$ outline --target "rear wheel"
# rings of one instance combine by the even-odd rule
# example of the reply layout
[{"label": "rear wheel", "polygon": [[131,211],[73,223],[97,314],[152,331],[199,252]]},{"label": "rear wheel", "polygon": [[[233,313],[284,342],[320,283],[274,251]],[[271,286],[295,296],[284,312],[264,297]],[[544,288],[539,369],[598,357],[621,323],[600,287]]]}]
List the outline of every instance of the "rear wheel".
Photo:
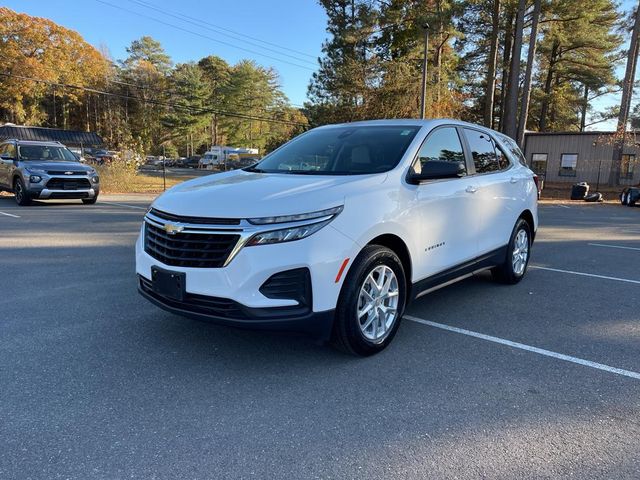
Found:
[{"label": "rear wheel", "polygon": [[337,306],[332,342],[336,348],[351,354],[366,356],[380,352],[391,342],[397,331],[405,306],[407,289],[403,266],[397,255],[391,250],[383,246],[371,245],[364,248],[354,262],[344,282]]},{"label": "rear wheel", "polygon": [[514,228],[507,248],[507,255],[504,263],[501,265],[492,269],[492,273],[495,279],[506,284],[516,284],[521,280],[526,272],[529,263],[531,243],[531,228],[527,222],[523,219],[519,219]]},{"label": "rear wheel", "polygon": [[14,182],[14,188],[13,188],[17,204],[21,206],[28,206],[31,202],[31,197],[26,189],[25,185],[21,178],[16,178]]}]

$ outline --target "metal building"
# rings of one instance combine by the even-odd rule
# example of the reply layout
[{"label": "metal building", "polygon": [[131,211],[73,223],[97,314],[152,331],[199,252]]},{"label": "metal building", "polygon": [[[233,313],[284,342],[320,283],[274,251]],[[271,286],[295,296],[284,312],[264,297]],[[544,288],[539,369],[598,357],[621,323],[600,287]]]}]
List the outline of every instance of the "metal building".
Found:
[{"label": "metal building", "polygon": [[[608,181],[614,152],[615,132],[587,132],[549,133],[528,132],[525,136],[524,154],[530,167],[547,182],[556,182],[573,183],[585,181],[591,184],[607,185]],[[640,147],[635,138],[635,134],[631,133],[627,135],[623,153],[619,185],[635,185],[640,183]]]},{"label": "metal building", "polygon": [[0,142],[9,139],[44,141],[59,141],[68,147],[83,148],[99,148],[103,146],[103,141],[101,137],[93,132],[76,131],[51,128],[24,126],[10,124],[0,125]]}]

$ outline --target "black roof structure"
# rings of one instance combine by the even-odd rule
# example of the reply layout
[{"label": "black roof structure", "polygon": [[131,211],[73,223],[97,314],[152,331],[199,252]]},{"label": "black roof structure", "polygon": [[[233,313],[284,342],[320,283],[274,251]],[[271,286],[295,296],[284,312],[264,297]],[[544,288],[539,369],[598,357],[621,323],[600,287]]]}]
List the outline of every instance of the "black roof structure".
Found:
[{"label": "black roof structure", "polygon": [[12,125],[2,125],[0,128],[0,141],[11,139],[39,141],[58,141],[69,147],[99,147],[103,145],[103,141],[101,137],[94,132],[88,132],[58,129],[52,128]]}]

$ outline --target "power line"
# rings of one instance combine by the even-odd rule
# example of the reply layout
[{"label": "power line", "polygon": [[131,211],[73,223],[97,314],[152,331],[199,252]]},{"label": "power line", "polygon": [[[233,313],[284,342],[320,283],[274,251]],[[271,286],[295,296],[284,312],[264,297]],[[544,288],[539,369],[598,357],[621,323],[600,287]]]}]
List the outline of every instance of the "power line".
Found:
[{"label": "power line", "polygon": [[238,113],[215,109],[201,109],[179,104],[149,99],[143,99],[139,97],[103,91],[96,89],[71,84],[56,82],[4,72],[0,72],[0,76],[11,77],[46,84],[51,86],[75,89],[97,94],[131,100],[135,100],[153,105],[169,107],[177,109],[181,109],[190,113],[209,114],[214,114],[236,118],[259,121],[263,121],[267,123],[277,123],[295,126],[307,127],[307,124],[270,117],[265,117]]},{"label": "power line", "polygon": [[[129,2],[160,13],[169,17],[177,19],[183,22],[209,30],[216,33],[227,32],[225,35],[229,35],[238,40],[265,50],[273,52],[279,55],[288,57],[300,62],[304,62],[316,66],[315,56],[295,51],[297,53],[314,59],[313,62],[302,58],[279,51],[273,48],[267,47],[251,41],[243,39],[242,37],[250,38],[262,43],[269,45],[275,45],[268,42],[244,35],[233,31],[190,16],[179,13],[172,13],[139,0],[129,0]],[[292,50],[287,48],[276,45],[279,49]]]},{"label": "power line", "polygon": [[94,0],[97,2],[141,17],[149,19],[156,22],[206,39],[215,42],[240,50],[277,61],[277,62],[284,63],[307,70],[313,71],[316,69],[266,54],[232,44],[212,37],[156,18],[130,9],[113,4],[103,0]]}]

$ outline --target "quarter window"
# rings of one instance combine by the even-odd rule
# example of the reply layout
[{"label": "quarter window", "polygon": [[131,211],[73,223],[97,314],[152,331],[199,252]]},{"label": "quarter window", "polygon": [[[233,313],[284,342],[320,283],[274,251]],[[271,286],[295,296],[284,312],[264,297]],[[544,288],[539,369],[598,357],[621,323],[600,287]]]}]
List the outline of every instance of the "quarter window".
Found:
[{"label": "quarter window", "polygon": [[578,156],[578,154],[570,154],[566,153],[561,155],[561,162],[559,174],[561,176],[576,176]]},{"label": "quarter window", "polygon": [[487,173],[501,170],[500,162],[498,158],[493,140],[489,135],[480,131],[465,128],[465,133],[470,147],[474,162],[476,173]]},{"label": "quarter window", "polygon": [[463,147],[456,129],[452,127],[445,127],[434,130],[428,137],[422,146],[419,152],[418,157],[419,162],[416,162],[414,170],[422,169],[422,165],[430,161],[462,162],[466,167]]}]

